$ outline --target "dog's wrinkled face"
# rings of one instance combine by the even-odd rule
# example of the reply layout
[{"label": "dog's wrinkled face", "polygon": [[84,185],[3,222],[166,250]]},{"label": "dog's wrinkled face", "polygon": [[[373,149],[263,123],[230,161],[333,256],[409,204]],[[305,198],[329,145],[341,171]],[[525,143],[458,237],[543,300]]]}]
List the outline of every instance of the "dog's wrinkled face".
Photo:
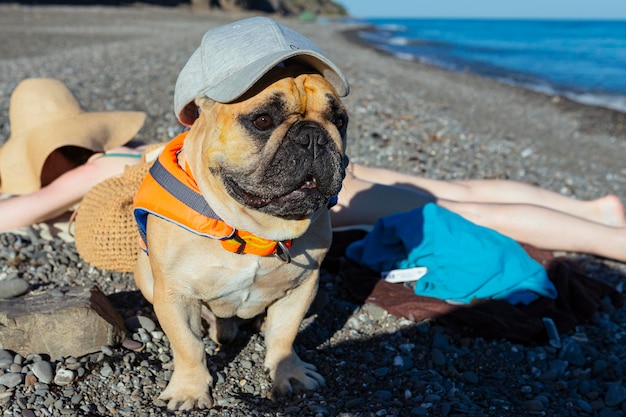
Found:
[{"label": "dog's wrinkled face", "polygon": [[281,91],[272,92],[261,105],[237,117],[239,124],[251,139],[251,144],[262,156],[252,173],[233,172],[224,167],[219,173],[228,191],[237,201],[246,206],[275,216],[289,218],[300,218],[308,216],[328,203],[329,199],[338,193],[343,177],[342,140],[347,122],[346,114],[334,95],[323,90],[321,94],[308,83],[304,83],[304,94],[288,95]]},{"label": "dog's wrinkled face", "polygon": [[[284,70],[277,70],[267,77],[264,85],[239,102],[227,104],[216,103],[206,99],[197,100],[202,112],[192,129],[194,141],[203,140],[201,175],[194,174],[201,188],[205,180],[212,193],[222,191],[242,206],[271,216],[289,220],[305,219],[327,204],[340,190],[347,163],[345,150],[348,119],[346,110],[332,87],[322,76],[315,74],[291,75]],[[209,201],[211,205],[224,203],[224,194],[221,201]]]}]

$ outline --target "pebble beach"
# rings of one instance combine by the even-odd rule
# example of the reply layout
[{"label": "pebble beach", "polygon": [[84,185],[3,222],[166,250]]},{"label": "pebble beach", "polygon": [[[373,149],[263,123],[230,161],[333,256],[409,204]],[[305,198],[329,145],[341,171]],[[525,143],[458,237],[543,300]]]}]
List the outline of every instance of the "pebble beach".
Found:
[{"label": "pebble beach", "polygon": [[[236,417],[253,416],[583,416],[618,417],[626,413],[626,346],[626,310],[605,303],[592,321],[560,336],[564,348],[538,344],[524,345],[504,339],[490,340],[460,335],[432,320],[416,323],[350,299],[338,277],[323,270],[319,306],[304,322],[295,346],[301,358],[316,365],[326,379],[326,386],[315,392],[297,393],[288,398],[272,398],[270,381],[263,367],[264,341],[258,333],[246,333],[230,347],[218,347],[207,338],[205,344],[214,381],[214,409],[170,414],[158,397],[172,373],[163,366],[171,360],[171,350],[150,305],[140,296],[131,274],[102,271],[81,260],[73,243],[59,238],[45,239],[33,233],[0,233],[0,281],[18,278],[28,282],[31,293],[60,291],[74,286],[99,286],[126,321],[129,331],[126,342],[80,357],[49,358],[37,351],[23,356],[0,348],[0,410],[3,416],[160,416],[175,415]],[[348,151],[351,161],[437,179],[493,178],[522,181],[582,199],[593,199],[612,192],[626,202],[626,113],[583,105],[558,97],[552,97],[464,73],[454,73],[414,62],[400,60],[370,48],[358,40],[358,31],[368,29],[355,23],[332,21],[308,23],[276,18],[313,40],[347,75],[352,90],[344,102],[350,114]],[[89,111],[126,110],[145,111],[148,118],[137,139],[153,144],[169,140],[181,130],[172,110],[175,77],[209,28],[251,15],[146,6],[112,7],[28,6],[1,4],[0,11],[0,145],[10,136],[9,97],[19,81],[31,77],[49,77],[61,79]],[[563,254],[585,263],[589,276],[611,283],[621,292],[626,265],[581,254]]]}]

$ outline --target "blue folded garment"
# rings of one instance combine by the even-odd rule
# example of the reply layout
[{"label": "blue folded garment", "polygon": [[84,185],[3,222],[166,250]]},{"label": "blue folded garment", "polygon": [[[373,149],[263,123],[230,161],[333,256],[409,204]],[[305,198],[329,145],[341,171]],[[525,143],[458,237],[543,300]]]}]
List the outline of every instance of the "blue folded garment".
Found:
[{"label": "blue folded garment", "polygon": [[381,218],[363,240],[352,243],[346,250],[347,257],[362,265],[378,272],[426,266],[428,272],[415,283],[415,294],[440,299],[454,303],[469,303],[476,299],[504,299],[513,304],[522,303],[527,304],[542,296],[556,299],[557,292],[543,267],[528,255],[516,241],[493,230],[474,224],[457,214],[432,203],[417,209]]}]

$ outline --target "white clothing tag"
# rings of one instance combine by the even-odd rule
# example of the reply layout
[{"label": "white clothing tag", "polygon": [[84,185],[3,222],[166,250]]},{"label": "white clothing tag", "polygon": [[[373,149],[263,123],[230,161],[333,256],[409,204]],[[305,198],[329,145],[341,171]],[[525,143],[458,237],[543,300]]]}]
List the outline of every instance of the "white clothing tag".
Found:
[{"label": "white clothing tag", "polygon": [[397,269],[389,271],[384,271],[380,274],[384,280],[391,283],[399,283],[403,282],[416,281],[423,277],[428,271],[427,267],[416,267],[412,268],[402,269]]}]

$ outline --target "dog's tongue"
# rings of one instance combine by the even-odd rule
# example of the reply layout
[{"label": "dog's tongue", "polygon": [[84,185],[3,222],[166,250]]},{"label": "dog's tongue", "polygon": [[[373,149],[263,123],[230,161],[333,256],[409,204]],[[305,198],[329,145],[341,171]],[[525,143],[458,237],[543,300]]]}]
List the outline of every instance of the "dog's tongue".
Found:
[{"label": "dog's tongue", "polygon": [[317,188],[317,183],[314,177],[310,176],[309,176],[301,186],[300,189],[312,189]]}]

